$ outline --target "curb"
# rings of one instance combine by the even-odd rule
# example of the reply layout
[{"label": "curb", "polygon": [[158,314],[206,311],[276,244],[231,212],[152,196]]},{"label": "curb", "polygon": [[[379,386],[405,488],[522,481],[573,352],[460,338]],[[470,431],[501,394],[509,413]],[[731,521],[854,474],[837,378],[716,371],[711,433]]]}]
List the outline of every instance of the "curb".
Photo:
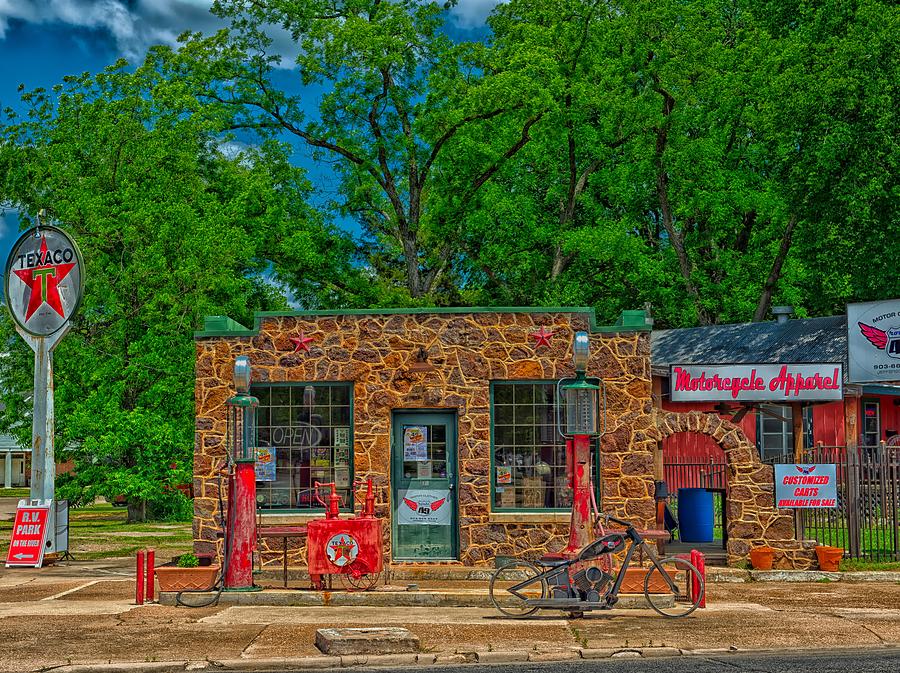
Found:
[{"label": "curb", "polygon": [[[735,647],[682,649],[675,647],[574,648],[569,650],[527,652],[522,650],[455,653],[437,653],[331,656],[321,656],[275,659],[236,659],[158,662],[133,662],[77,664],[37,669],[43,673],[135,673],[139,671],[151,673],[172,673],[190,671],[258,671],[327,670],[368,667],[379,668],[387,667],[479,664],[500,664],[530,662],[547,662],[620,658],[711,657],[757,653],[775,653],[785,650],[763,649],[748,649]],[[900,650],[900,645],[876,645],[864,649],[869,650]],[[836,650],[857,651],[856,647],[836,648]]]}]

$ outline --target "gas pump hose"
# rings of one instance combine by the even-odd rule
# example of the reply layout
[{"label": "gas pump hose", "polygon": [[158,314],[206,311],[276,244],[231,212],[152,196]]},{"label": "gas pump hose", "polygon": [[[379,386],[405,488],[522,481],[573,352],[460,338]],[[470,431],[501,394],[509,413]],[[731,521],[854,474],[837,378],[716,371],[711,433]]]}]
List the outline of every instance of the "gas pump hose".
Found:
[{"label": "gas pump hose", "polygon": [[[182,600],[183,594],[198,593],[208,593],[204,590],[184,590],[177,593],[175,597],[176,605],[191,608],[200,608],[212,606],[217,604],[224,589],[224,580],[230,560],[229,545],[228,541],[233,533],[233,522],[227,521],[225,514],[222,494],[223,488],[223,475],[220,471],[219,478],[218,498],[219,512],[223,537],[223,562],[213,588],[216,590],[215,594],[209,599],[201,603],[187,603]],[[233,463],[226,457],[226,472],[230,476],[234,470]]]}]

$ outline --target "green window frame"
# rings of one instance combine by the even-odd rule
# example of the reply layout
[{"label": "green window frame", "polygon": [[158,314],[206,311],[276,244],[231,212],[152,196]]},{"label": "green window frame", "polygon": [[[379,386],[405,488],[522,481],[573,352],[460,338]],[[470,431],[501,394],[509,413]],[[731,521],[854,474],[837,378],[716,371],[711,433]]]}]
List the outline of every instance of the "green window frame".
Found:
[{"label": "green window frame", "polygon": [[[490,382],[490,458],[491,510],[495,512],[555,512],[570,511],[572,502],[572,493],[566,474],[565,441],[557,429],[557,380],[498,380]],[[596,499],[600,502],[598,471],[599,459],[598,443],[595,438],[592,442],[592,459]],[[559,410],[564,419],[565,408]]]},{"label": "green window frame", "polygon": [[[257,481],[257,511],[265,513],[319,513],[325,510],[314,498],[313,482],[336,482],[342,511],[353,511],[353,431],[354,403],[352,382],[266,382],[252,385],[250,393],[260,399],[256,414],[259,446],[275,447],[276,482]],[[323,488],[319,496],[326,499],[327,493]]]}]

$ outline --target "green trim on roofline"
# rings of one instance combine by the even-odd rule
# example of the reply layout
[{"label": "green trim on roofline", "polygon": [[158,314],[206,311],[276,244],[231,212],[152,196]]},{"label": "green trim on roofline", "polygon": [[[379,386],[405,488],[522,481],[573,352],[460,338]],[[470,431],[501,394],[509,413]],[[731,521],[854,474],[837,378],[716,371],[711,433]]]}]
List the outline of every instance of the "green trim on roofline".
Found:
[{"label": "green trim on roofline", "polygon": [[624,310],[615,324],[608,326],[597,326],[595,310],[589,307],[419,307],[396,309],[359,309],[273,312],[255,312],[254,317],[254,329],[249,329],[226,316],[205,316],[204,329],[194,333],[194,338],[223,337],[227,336],[240,337],[251,337],[259,334],[262,320],[271,317],[298,317],[384,315],[462,314],[485,313],[557,313],[586,314],[589,319],[590,332],[609,333],[643,331],[651,331],[652,321],[644,310]]}]

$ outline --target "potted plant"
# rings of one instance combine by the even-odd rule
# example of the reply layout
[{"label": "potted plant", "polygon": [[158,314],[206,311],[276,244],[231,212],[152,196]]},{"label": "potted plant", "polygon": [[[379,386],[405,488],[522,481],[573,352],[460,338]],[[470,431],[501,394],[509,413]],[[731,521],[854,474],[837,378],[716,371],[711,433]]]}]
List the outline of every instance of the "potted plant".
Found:
[{"label": "potted plant", "polygon": [[839,571],[839,563],[844,553],[844,549],[825,545],[820,545],[815,548],[820,570],[831,572]]},{"label": "potted plant", "polygon": [[773,565],[775,549],[768,546],[761,546],[750,550],[750,562],[754,570],[771,570]]},{"label": "potted plant", "polygon": [[202,567],[198,558],[192,552],[180,556],[175,564],[169,564],[155,568],[160,592],[195,591],[202,591],[212,589],[219,571],[219,566],[215,564]]}]

